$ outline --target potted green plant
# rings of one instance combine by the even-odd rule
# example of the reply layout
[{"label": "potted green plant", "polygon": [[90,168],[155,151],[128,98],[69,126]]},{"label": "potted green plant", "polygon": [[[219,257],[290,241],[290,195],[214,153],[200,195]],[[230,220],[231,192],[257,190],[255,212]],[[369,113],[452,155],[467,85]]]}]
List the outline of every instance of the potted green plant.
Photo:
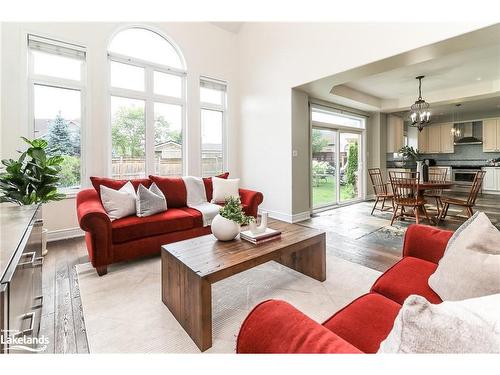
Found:
[{"label": "potted green plant", "polygon": [[[23,140],[29,145],[26,151],[19,151],[21,155],[18,160],[10,159],[5,159],[1,161],[5,170],[0,175],[0,203],[8,202],[20,205],[29,205],[61,200],[66,196],[58,191],[58,184],[60,180],[61,164],[63,161],[63,157],[59,155],[48,156],[46,152],[47,142],[43,139],[36,139],[32,140],[22,137]],[[46,229],[43,232],[43,252],[46,253]]]},{"label": "potted green plant", "polygon": [[419,149],[414,149],[413,147],[407,146],[403,146],[399,151],[399,152],[402,156],[404,161],[406,165],[408,161],[416,163],[417,168],[416,168],[419,173],[421,180],[425,180],[423,172],[423,165],[422,156],[418,150]]},{"label": "potted green plant", "polygon": [[228,197],[225,201],[225,205],[219,210],[219,214],[214,217],[211,224],[211,228],[212,232],[217,239],[221,241],[229,241],[234,239],[239,234],[241,225],[247,225],[255,219],[251,216],[247,216],[243,211],[239,197]]}]

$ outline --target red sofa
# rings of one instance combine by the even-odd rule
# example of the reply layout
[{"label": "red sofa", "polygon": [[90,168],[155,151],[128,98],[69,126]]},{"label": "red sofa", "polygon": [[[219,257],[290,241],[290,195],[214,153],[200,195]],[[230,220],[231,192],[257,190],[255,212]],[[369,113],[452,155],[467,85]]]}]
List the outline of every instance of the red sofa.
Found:
[{"label": "red sofa", "polygon": [[[100,199],[100,185],[118,189],[122,187],[128,180],[115,180],[106,178],[90,177],[94,188],[86,189],[79,192],[76,199],[78,221],[81,229],[85,231],[85,238],[90,260],[100,277],[107,273],[107,266],[114,263],[160,253],[161,245],[191,238],[211,233],[210,227],[203,227],[201,212],[186,206],[187,192],[182,178],[173,178],[154,176],[149,178],[130,180],[136,189],[141,184],[147,187],[154,181],[166,196],[168,207],[168,211],[146,217],[131,216],[111,221],[105,211]],[[263,201],[262,193],[240,188],[239,192],[243,208],[246,214],[256,217],[259,204]],[[204,178],[204,182],[208,200],[212,200],[212,178]],[[218,177],[228,178],[228,173]]]},{"label": "red sofa", "polygon": [[428,278],[434,272],[453,232],[422,225],[411,225],[406,232],[403,250],[403,259],[381,275],[371,288],[370,292],[358,298],[321,324],[311,319],[286,302],[275,300],[266,301],[256,306],[243,323],[240,329],[237,344],[237,353],[376,353],[382,341],[387,337],[393,326],[394,321],[405,299],[410,295],[415,294],[423,296],[432,303],[440,303],[442,299],[428,286]]}]

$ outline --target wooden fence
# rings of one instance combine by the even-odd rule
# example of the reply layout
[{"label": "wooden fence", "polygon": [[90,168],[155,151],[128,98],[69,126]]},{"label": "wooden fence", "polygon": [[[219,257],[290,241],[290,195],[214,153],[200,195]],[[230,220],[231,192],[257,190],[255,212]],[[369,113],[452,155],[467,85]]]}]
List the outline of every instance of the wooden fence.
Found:
[{"label": "wooden fence", "polygon": [[[114,158],[112,161],[112,174],[113,178],[124,179],[129,179],[140,178],[146,176],[145,162],[145,158]],[[183,174],[181,158],[170,158],[166,159],[162,158],[157,158],[155,161],[155,172],[154,174],[162,176],[182,176]],[[202,158],[202,167],[203,175],[207,176],[211,176],[219,174],[223,171],[222,157]]]}]

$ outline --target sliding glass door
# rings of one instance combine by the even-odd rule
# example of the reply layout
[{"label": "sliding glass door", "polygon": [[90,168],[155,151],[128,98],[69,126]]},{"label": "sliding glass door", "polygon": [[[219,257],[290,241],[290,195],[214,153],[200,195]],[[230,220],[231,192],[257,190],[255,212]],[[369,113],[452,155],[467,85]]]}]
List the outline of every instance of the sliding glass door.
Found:
[{"label": "sliding glass door", "polygon": [[312,121],[311,144],[311,198],[313,210],[356,201],[363,198],[363,162],[364,158],[363,135],[365,124],[364,119],[356,118],[313,107],[311,115]]},{"label": "sliding glass door", "polygon": [[337,203],[337,198],[336,189],[337,183],[336,174],[337,159],[336,155],[337,135],[337,131],[319,128],[313,128],[312,133],[312,199],[314,208],[333,205]]},{"label": "sliding glass door", "polygon": [[340,131],[340,140],[339,144],[340,148],[339,158],[340,174],[340,202],[344,202],[361,198],[361,192],[360,179],[361,173],[360,169],[361,165],[360,155],[361,133],[346,132]]}]

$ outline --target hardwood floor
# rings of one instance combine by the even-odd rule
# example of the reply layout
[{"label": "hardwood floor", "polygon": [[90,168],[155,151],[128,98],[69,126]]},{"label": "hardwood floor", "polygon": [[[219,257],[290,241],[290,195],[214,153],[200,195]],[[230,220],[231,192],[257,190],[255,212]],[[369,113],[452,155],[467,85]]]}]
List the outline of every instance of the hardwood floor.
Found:
[{"label": "hardwood floor", "polygon": [[[409,220],[396,222],[394,226],[390,227],[391,212],[376,211],[371,217],[372,201],[342,207],[323,212],[300,224],[325,230],[326,234],[327,253],[383,272],[400,259],[404,232],[413,221]],[[49,253],[45,258],[43,272],[43,287],[44,303],[42,314],[40,334],[49,337],[49,344],[46,353],[88,353],[89,351],[75,265],[88,262],[88,256],[83,238],[77,238],[49,243]],[[495,225],[500,228],[500,196],[490,195],[481,195],[477,201],[476,210],[484,211]],[[465,216],[450,216],[443,222],[439,223],[439,227],[454,230],[465,220]],[[454,206],[448,213],[452,215],[459,215],[459,210]]]}]

